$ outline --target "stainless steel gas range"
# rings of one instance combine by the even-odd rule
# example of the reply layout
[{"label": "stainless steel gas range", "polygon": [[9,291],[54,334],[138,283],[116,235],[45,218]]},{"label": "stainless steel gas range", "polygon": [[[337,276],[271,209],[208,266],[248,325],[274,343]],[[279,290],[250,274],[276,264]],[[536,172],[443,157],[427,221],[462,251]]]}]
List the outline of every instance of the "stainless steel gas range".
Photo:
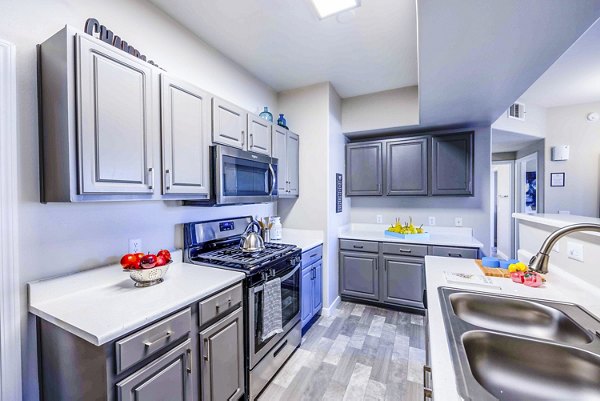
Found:
[{"label": "stainless steel gas range", "polygon": [[[191,223],[184,224],[184,259],[187,263],[209,265],[219,268],[240,271],[246,274],[244,289],[245,301],[244,305],[246,341],[246,392],[250,400],[254,400],[292,353],[300,344],[301,337],[300,316],[300,286],[301,250],[293,245],[266,243],[263,251],[250,254],[243,252],[239,246],[241,235],[252,220],[250,216],[231,219]],[[274,278],[281,278],[281,293],[283,332],[262,340],[262,316],[263,288],[265,283]]]}]

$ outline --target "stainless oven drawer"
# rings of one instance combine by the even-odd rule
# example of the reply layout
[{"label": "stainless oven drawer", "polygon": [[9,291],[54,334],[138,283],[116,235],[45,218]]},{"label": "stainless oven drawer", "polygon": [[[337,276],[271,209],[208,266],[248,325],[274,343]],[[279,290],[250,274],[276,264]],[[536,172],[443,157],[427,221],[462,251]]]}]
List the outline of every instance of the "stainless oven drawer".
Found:
[{"label": "stainless oven drawer", "polygon": [[115,346],[116,368],[117,375],[140,361],[171,344],[176,340],[187,335],[191,330],[191,308],[187,309],[168,317],[157,323],[116,342]]},{"label": "stainless oven drawer", "polygon": [[291,329],[286,336],[281,339],[271,350],[250,372],[250,379],[249,400],[253,401],[273,377],[278,370],[282,367],[289,357],[299,346],[301,342],[301,324],[299,323]]},{"label": "stainless oven drawer", "polygon": [[199,302],[199,324],[202,326],[217,317],[225,314],[230,310],[241,304],[242,300],[242,285],[241,283],[229,289],[223,291],[209,298]]}]

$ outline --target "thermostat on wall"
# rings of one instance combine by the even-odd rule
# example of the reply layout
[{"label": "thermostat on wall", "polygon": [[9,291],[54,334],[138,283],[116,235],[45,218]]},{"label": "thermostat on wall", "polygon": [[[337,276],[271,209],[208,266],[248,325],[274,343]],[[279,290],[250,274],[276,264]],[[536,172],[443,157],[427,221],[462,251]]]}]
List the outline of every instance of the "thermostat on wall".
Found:
[{"label": "thermostat on wall", "polygon": [[551,148],[551,160],[554,161],[564,161],[569,159],[569,145],[559,145]]}]

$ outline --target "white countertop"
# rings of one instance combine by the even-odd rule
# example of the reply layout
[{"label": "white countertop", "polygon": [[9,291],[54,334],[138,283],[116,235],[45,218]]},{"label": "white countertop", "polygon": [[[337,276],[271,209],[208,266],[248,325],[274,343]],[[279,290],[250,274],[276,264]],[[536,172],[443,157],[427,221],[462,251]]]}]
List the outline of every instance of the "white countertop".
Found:
[{"label": "white countertop", "polygon": [[317,246],[323,244],[323,238],[324,236],[322,231],[315,230],[293,229],[287,228],[283,228],[282,233],[282,240],[276,240],[270,241],[276,243],[292,244],[298,246],[304,252]]},{"label": "white countertop", "polygon": [[[570,225],[580,223],[585,223],[600,224],[600,218],[565,214],[536,214],[514,213],[513,216],[516,220],[527,221],[557,228],[561,228]],[[592,232],[582,232],[578,234],[600,236],[600,233]]]},{"label": "white countertop", "polygon": [[[534,288],[512,282],[510,279],[491,277],[495,284],[502,286],[500,290],[465,285],[447,284],[443,271],[467,273],[482,273],[474,261],[469,259],[448,258],[425,256],[428,307],[430,364],[432,368],[433,381],[433,392],[435,399],[447,401],[462,400],[458,393],[450,351],[447,340],[446,333],[438,291],[439,287],[465,288],[469,290],[496,293],[542,299],[570,302],[580,305],[596,316],[600,316],[600,294],[597,287],[592,286],[556,266],[550,265],[549,272],[546,276],[547,281],[542,287]],[[533,255],[520,251],[520,260],[527,260]]]},{"label": "white countertop", "polygon": [[[136,288],[128,274],[123,272],[120,265],[115,265],[93,269],[66,276],[32,282],[28,283],[29,312],[62,328],[96,345],[102,345],[205,297],[242,280],[245,274],[211,267],[175,262],[170,267],[162,283],[151,287]],[[181,250],[172,254],[173,260],[181,260]]]},{"label": "white countertop", "polygon": [[474,238],[472,234],[472,229],[467,227],[452,227],[430,226],[424,226],[425,231],[430,233],[430,239],[403,239],[384,235],[384,232],[390,225],[370,224],[359,224],[353,223],[340,229],[338,236],[341,239],[347,239],[362,240],[382,242],[394,242],[447,246],[471,248],[482,248],[483,244]]}]

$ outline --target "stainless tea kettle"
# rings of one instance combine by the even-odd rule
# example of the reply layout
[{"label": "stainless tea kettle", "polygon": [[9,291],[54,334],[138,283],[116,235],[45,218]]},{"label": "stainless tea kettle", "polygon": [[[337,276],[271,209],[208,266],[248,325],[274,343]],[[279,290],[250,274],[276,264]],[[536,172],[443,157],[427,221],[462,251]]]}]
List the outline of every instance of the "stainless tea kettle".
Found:
[{"label": "stainless tea kettle", "polygon": [[263,251],[265,248],[264,241],[260,234],[261,229],[258,223],[253,220],[247,227],[242,236],[240,242],[240,247],[243,252],[252,253]]}]

